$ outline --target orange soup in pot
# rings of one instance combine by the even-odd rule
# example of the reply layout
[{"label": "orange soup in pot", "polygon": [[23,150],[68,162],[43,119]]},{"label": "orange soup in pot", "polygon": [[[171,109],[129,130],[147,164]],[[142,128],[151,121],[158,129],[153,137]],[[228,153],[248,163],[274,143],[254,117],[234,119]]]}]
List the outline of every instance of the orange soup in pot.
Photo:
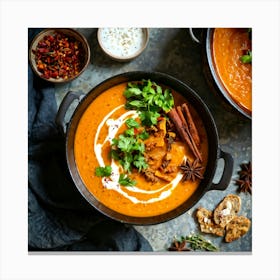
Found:
[{"label": "orange soup in pot", "polygon": [[[201,119],[193,107],[188,104],[191,115],[200,139],[198,147],[202,159],[197,164],[201,177],[188,177],[182,168],[187,161],[194,164],[196,158],[190,149],[178,134],[168,115],[162,116],[157,116],[157,124],[148,127],[141,124],[141,115],[135,110],[125,106],[127,101],[124,92],[129,84],[123,83],[106,90],[91,103],[81,117],[75,134],[74,151],[76,165],[83,183],[96,199],[109,208],[119,213],[136,217],[151,217],[171,211],[186,201],[198,188],[207,164],[208,152],[207,134]],[[135,162],[135,166],[130,169],[124,163],[122,148],[129,144],[131,137],[137,137],[137,141],[143,157]],[[182,95],[170,89],[176,106],[188,102]],[[110,174],[98,174],[101,166],[104,170],[108,167]],[[116,146],[120,147],[120,150],[115,150]],[[131,157],[135,156],[131,151]],[[140,165],[139,169],[134,167]]]},{"label": "orange soup in pot", "polygon": [[216,71],[222,83],[226,89],[231,99],[241,107],[250,113],[252,112],[252,64],[247,62],[242,62],[241,57],[252,51],[250,35],[248,29],[240,28],[215,28],[213,36],[213,57]]}]

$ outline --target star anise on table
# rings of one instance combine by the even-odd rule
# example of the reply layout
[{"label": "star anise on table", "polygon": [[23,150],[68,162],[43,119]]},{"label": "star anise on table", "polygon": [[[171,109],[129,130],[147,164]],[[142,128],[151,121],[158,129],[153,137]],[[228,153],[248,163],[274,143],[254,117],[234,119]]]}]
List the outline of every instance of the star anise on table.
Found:
[{"label": "star anise on table", "polygon": [[183,164],[179,166],[184,175],[183,176],[182,180],[183,182],[189,180],[194,181],[197,179],[203,179],[202,171],[203,169],[199,162],[199,159],[196,159],[192,162],[190,162],[187,158],[186,160]]},{"label": "star anise on table", "polygon": [[236,184],[239,186],[238,189],[239,192],[243,192],[252,194],[252,166],[250,160],[248,163],[244,163],[240,165],[241,169],[238,173],[239,174],[239,178],[240,179],[236,180]]},{"label": "star anise on table", "polygon": [[184,240],[180,241],[175,239],[172,244],[171,247],[168,248],[168,251],[190,251],[192,250],[186,247],[186,242],[187,244],[186,240]]}]

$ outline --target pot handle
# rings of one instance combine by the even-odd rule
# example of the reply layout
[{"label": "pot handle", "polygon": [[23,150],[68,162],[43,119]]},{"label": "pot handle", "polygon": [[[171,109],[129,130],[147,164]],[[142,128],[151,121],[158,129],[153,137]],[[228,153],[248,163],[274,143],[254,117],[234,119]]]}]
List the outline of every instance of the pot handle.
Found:
[{"label": "pot handle", "polygon": [[[201,41],[203,40],[199,39],[198,38],[194,33],[194,30],[193,29],[195,28],[189,28],[189,33],[191,37],[192,40],[197,43],[199,44],[203,43]],[[199,29],[200,28],[196,28],[194,29]],[[201,33],[200,36],[201,38]]]},{"label": "pot handle", "polygon": [[232,155],[220,149],[220,158],[224,159],[224,168],[223,173],[218,183],[212,183],[209,190],[221,190],[221,191],[226,189],[230,183],[233,172],[234,161]]},{"label": "pot handle", "polygon": [[58,126],[61,132],[65,135],[66,133],[67,128],[67,124],[65,122],[65,116],[67,111],[74,100],[79,100],[79,101],[84,97],[84,93],[80,91],[75,92],[71,91],[69,91],[65,96],[62,101],[58,110],[55,121],[56,125]]}]

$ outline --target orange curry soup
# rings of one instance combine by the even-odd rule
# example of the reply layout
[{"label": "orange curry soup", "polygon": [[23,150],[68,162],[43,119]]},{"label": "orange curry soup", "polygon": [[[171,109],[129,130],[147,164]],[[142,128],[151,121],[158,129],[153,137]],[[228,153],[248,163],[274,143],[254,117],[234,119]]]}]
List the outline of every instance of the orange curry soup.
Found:
[{"label": "orange curry soup", "polygon": [[[109,123],[129,113],[124,107],[126,100],[123,94],[127,84],[122,83],[107,90],[97,97],[88,107],[81,118],[76,131],[74,145],[74,152],[76,164],[81,178],[89,191],[103,204],[113,210],[126,215],[137,217],[147,217],[162,214],[174,209],[186,201],[196,190],[201,180],[181,182],[182,174],[178,167],[182,162],[184,156],[193,161],[193,156],[190,150],[179,138],[173,143],[171,148],[172,158],[170,164],[177,167],[176,172],[170,180],[160,178],[155,182],[150,182],[140,173],[136,170],[129,175],[132,179],[137,181],[136,185],[132,187],[118,186],[104,186],[103,178],[95,176],[95,168],[102,164],[107,165],[112,165],[112,159],[109,157],[110,149],[108,126]],[[201,139],[200,151],[203,159],[202,164],[204,170],[207,163],[208,151],[208,145],[206,132],[202,122],[197,113],[190,107],[193,117]],[[164,146],[153,149],[149,155],[154,161],[150,164],[161,164],[163,158],[166,151],[166,143]],[[183,97],[176,92],[172,91],[173,96],[176,104],[181,104],[186,101]],[[115,168],[121,168],[118,162],[114,162]],[[121,126],[118,132],[119,134],[125,129]],[[144,144],[153,141],[149,137]]]},{"label": "orange curry soup", "polygon": [[248,36],[247,30],[242,28],[217,28],[214,30],[213,41],[213,54],[216,70],[223,84],[233,101],[248,112],[252,112],[252,67],[251,63],[242,63],[239,58],[244,54],[244,50],[251,49],[251,41]]}]

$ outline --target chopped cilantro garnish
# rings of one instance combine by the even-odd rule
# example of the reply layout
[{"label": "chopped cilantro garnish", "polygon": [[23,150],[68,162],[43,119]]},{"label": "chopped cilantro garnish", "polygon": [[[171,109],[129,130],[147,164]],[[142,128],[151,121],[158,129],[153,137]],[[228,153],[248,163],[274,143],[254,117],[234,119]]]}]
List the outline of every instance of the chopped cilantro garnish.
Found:
[{"label": "chopped cilantro garnish", "polygon": [[[123,167],[125,171],[131,172],[132,168],[132,167],[136,167],[140,171],[148,166],[143,155],[145,151],[145,147],[144,143],[140,140],[138,140],[138,137],[131,136],[127,136],[126,133],[119,135],[118,139],[114,138],[111,148],[111,156],[112,154],[114,159],[119,159],[119,161]],[[141,164],[139,163],[141,160]]]},{"label": "chopped cilantro garnish", "polygon": [[123,152],[128,153],[132,151],[133,150],[133,146],[135,143],[135,138],[128,136],[123,135],[125,134],[121,134],[117,140],[116,142],[117,144],[117,148],[118,148]]},{"label": "chopped cilantro garnish", "polygon": [[249,49],[246,54],[241,56],[240,58],[241,62],[246,64],[247,63],[252,63],[252,53]]},{"label": "chopped cilantro garnish", "polygon": [[125,121],[125,122],[129,129],[130,128],[139,128],[140,126],[140,125],[135,119],[131,118],[130,118]]},{"label": "chopped cilantro garnish", "polygon": [[132,136],[136,133],[135,132],[134,128],[130,128],[126,130],[125,133],[126,136]]},{"label": "chopped cilantro garnish", "polygon": [[163,90],[158,84],[149,80],[143,80],[142,83],[129,83],[123,95],[127,98],[126,107],[128,109],[133,109],[137,110],[140,114],[140,118],[143,125],[147,126],[156,125],[157,123],[157,119],[160,115],[161,112],[166,113],[170,111],[174,106],[174,100],[170,89]]},{"label": "chopped cilantro garnish", "polygon": [[149,133],[144,130],[144,131],[138,134],[137,137],[142,140],[145,140],[149,138]]},{"label": "chopped cilantro garnish", "polygon": [[101,177],[106,177],[111,175],[112,171],[112,167],[110,166],[107,166],[103,167],[96,167],[95,171],[95,175]]},{"label": "chopped cilantro garnish", "polygon": [[153,111],[142,111],[140,114],[140,118],[143,125],[148,126],[156,125],[158,121],[157,120],[160,116],[161,115],[157,112]]},{"label": "chopped cilantro garnish", "polygon": [[149,166],[148,165],[144,157],[145,156],[143,156],[140,154],[136,155],[134,157],[133,163],[135,167],[137,167],[140,172],[143,170],[141,169],[145,169]]},{"label": "chopped cilantro garnish", "polygon": [[132,186],[136,185],[136,181],[131,179],[132,178],[130,178],[125,174],[120,174],[120,176],[119,181],[118,181],[120,185],[125,186]]}]

